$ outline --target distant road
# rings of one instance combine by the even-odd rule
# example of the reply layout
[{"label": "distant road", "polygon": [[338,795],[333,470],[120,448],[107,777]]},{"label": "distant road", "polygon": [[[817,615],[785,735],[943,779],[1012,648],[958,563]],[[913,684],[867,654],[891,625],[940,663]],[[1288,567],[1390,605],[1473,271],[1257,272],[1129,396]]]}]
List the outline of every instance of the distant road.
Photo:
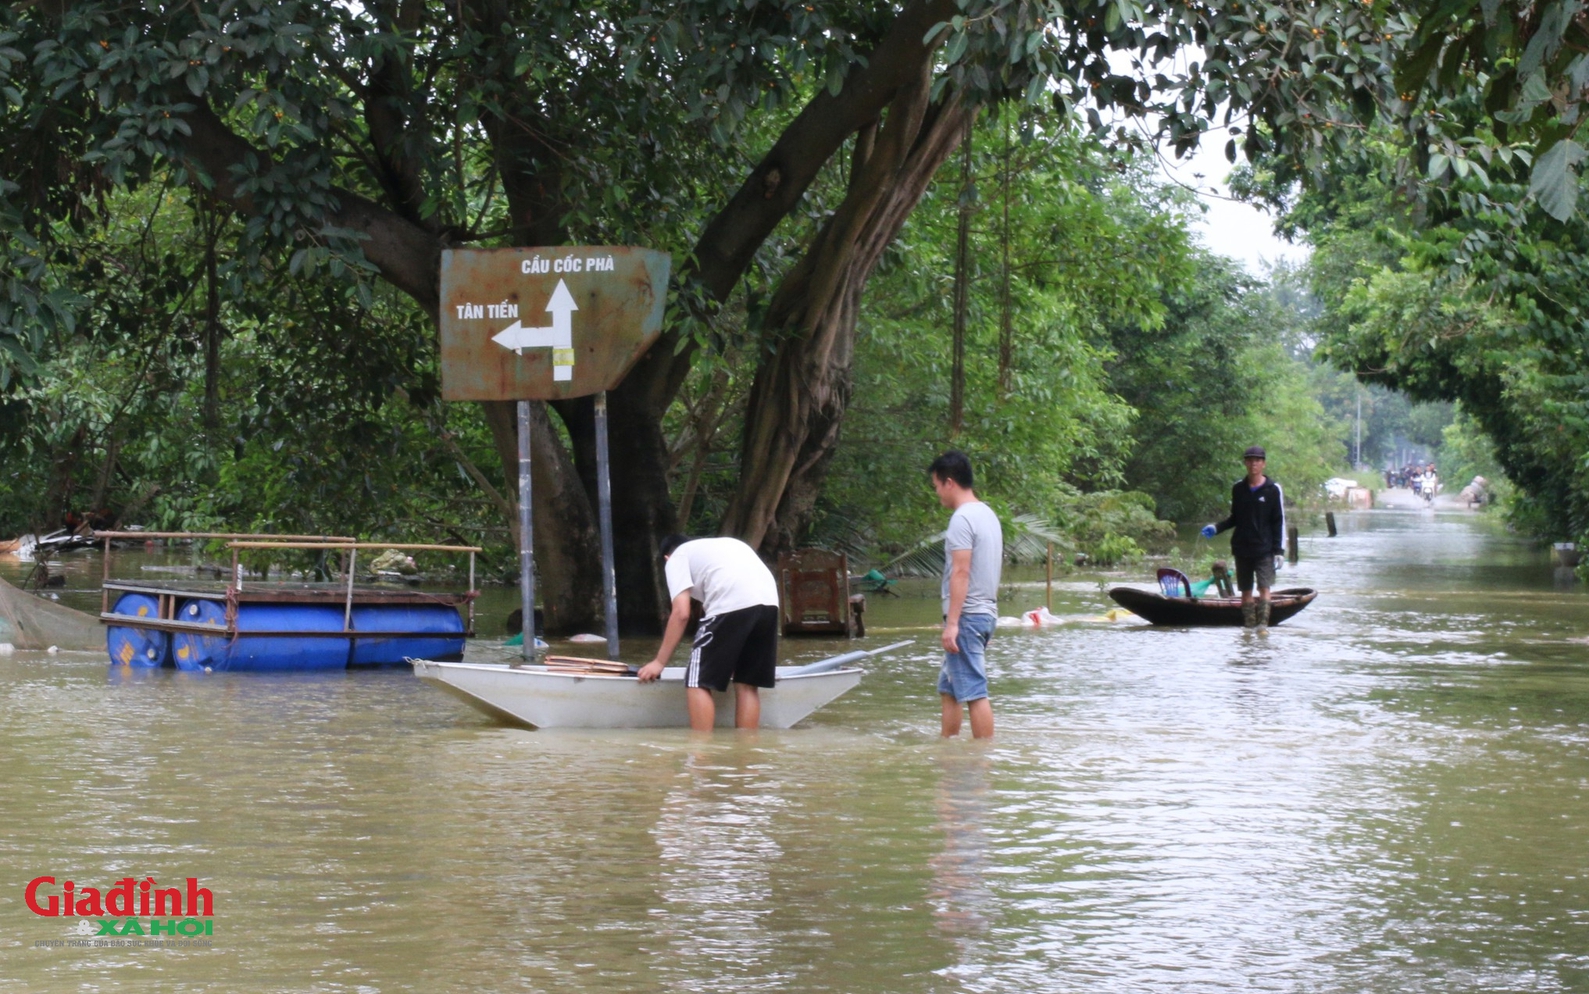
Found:
[{"label": "distant road", "polygon": [[[1401,487],[1374,491],[1374,504],[1375,508],[1400,509],[1416,509],[1428,506],[1422,497],[1415,495],[1410,488]],[[1433,507],[1442,510],[1467,510],[1469,506],[1455,495],[1442,490],[1434,499]]]}]

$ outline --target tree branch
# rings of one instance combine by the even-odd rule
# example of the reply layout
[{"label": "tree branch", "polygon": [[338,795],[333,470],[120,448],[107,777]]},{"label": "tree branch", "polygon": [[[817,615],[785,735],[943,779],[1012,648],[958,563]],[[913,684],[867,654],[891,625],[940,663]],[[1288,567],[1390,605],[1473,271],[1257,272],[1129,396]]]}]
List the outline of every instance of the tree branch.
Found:
[{"label": "tree branch", "polygon": [[[387,281],[419,303],[434,319],[439,305],[440,238],[370,200],[346,190],[333,188],[339,206],[324,217],[328,223],[358,233],[364,254]],[[267,159],[269,153],[259,150],[229,129],[207,104],[200,104],[184,117],[192,133],[177,142],[189,164],[203,171],[213,181],[212,195],[246,215],[253,216],[257,211],[251,197],[238,191],[237,172],[248,168],[249,159]]]}]

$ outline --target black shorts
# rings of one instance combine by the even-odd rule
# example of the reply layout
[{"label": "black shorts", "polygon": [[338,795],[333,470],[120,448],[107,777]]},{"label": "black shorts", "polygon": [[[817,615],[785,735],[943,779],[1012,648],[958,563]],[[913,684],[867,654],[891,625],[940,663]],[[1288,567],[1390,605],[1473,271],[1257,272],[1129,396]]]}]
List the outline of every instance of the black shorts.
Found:
[{"label": "black shorts", "polygon": [[1234,557],[1236,564],[1236,578],[1237,588],[1240,592],[1249,593],[1253,590],[1255,579],[1259,591],[1272,589],[1275,579],[1274,556],[1247,557],[1238,555]]},{"label": "black shorts", "polygon": [[776,606],[760,605],[729,612],[706,619],[700,624],[695,637],[686,674],[686,686],[726,692],[730,681],[769,689],[775,685],[779,610]]}]

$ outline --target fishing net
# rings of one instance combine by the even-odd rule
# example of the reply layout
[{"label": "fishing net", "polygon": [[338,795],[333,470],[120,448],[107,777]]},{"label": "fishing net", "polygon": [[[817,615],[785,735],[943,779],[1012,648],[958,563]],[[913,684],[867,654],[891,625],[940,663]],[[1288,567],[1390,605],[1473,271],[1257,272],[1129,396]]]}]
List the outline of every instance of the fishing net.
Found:
[{"label": "fishing net", "polygon": [[94,616],[55,603],[23,591],[0,579],[0,643],[8,643],[19,649],[45,649],[53,645],[63,649],[84,650],[103,649],[106,644],[105,631]]}]

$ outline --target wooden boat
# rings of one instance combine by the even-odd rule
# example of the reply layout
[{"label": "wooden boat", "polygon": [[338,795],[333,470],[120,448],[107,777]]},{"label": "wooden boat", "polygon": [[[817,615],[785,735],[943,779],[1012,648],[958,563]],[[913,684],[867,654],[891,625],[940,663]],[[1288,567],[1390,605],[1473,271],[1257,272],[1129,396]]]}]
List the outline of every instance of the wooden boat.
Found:
[{"label": "wooden boat", "polygon": [[[558,666],[455,663],[412,659],[416,677],[499,719],[536,728],[630,728],[687,727],[689,723],[684,683],[685,667],[669,667],[654,683],[640,683],[631,672],[624,675],[596,671],[580,672]],[[852,663],[909,644],[905,642],[874,650],[848,653],[802,666],[779,666],[776,686],[760,692],[762,727],[787,729],[859,684],[863,671]],[[735,714],[734,693],[717,695],[716,726],[732,727]]]},{"label": "wooden boat", "polygon": [[[1158,591],[1121,586],[1109,589],[1109,596],[1118,604],[1155,625],[1190,627],[1217,626],[1239,627],[1243,623],[1240,598],[1206,597],[1202,598],[1168,597]],[[1270,625],[1275,625],[1288,620],[1309,605],[1318,595],[1312,588],[1288,588],[1271,591]]]}]

